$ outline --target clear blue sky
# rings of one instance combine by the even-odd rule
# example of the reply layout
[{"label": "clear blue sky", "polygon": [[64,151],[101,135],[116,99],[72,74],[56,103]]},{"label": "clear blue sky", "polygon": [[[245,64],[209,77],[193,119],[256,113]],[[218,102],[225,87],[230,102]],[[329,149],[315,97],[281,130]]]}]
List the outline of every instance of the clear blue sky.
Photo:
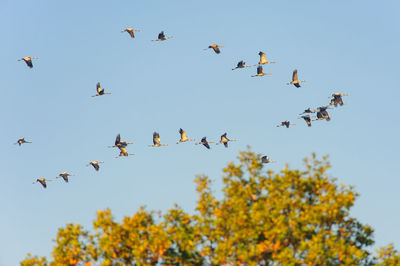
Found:
[{"label": "clear blue sky", "polygon": [[[353,216],[375,227],[376,247],[393,242],[400,248],[400,215],[398,209],[400,180],[398,155],[400,126],[397,104],[400,97],[397,73],[398,69],[400,36],[399,1],[393,1],[167,1],[22,1],[6,0],[0,3],[1,46],[0,149],[2,219],[0,223],[0,265],[16,265],[28,252],[49,257],[57,230],[68,222],[81,223],[89,230],[97,210],[110,207],[118,220],[127,215],[132,215],[142,204],[151,210],[165,210],[176,203],[192,213],[197,197],[193,180],[196,174],[207,174],[215,180],[215,192],[221,188],[221,169],[249,144],[254,151],[268,155],[279,163],[269,166],[278,171],[287,163],[292,167],[302,167],[302,158],[315,152],[319,155],[329,154],[333,166],[331,173],[342,183],[355,186],[360,195],[352,212]],[[344,99],[347,105],[330,112],[332,120],[315,122],[310,129],[296,117],[305,108],[326,105],[332,92],[343,92],[351,94]],[[183,127],[191,138],[217,140],[222,133],[241,141],[230,144],[229,149],[213,145],[211,150],[188,143],[176,145],[179,127]],[[240,59],[251,65],[258,62],[258,51],[264,51],[276,64],[263,67],[273,76],[254,78],[255,68],[230,71]],[[106,148],[119,132],[125,141],[135,141],[127,150],[138,154],[133,158],[114,159],[119,151]],[[64,170],[76,174],[67,185],[60,180],[49,183],[47,190],[31,183],[39,177],[53,178]],[[300,79],[308,80],[300,89],[286,85],[297,67]],[[153,131],[158,131],[168,147],[151,148]],[[113,94],[92,99],[97,81]],[[129,26],[141,29],[134,40],[120,31]],[[226,46],[219,55],[202,49],[214,43]],[[37,56],[32,70],[17,59],[25,56]],[[174,38],[163,42],[151,42],[161,30]],[[105,161],[99,172],[84,165],[93,160]],[[290,120],[298,124],[289,129],[276,127],[282,120]],[[12,144],[22,136],[34,143],[19,147]]]}]

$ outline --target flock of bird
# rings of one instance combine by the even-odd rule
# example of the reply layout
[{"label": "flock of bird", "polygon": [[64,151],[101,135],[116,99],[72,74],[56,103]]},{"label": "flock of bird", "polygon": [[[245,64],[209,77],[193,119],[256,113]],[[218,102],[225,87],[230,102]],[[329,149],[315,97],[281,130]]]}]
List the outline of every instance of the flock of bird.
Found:
[{"label": "flock of bird", "polygon": [[[327,110],[330,109],[334,109],[330,106],[343,106],[344,104],[342,97],[349,95],[342,93],[333,93],[330,98],[330,102],[329,105],[317,107],[314,111],[310,108],[303,111],[298,118],[304,120],[309,128],[311,125],[311,121],[325,120],[330,121],[330,117]],[[267,59],[265,53],[261,51],[258,54],[260,58],[259,62],[254,65],[247,65],[243,60],[238,62],[236,66],[233,70],[257,66],[257,74],[250,77],[259,77],[268,75],[272,75],[272,73],[263,73],[263,65],[276,63]],[[133,142],[122,141],[120,134],[118,134],[113,145],[107,147],[112,148],[119,148],[119,154],[116,158],[136,155],[132,153],[128,153],[127,148],[129,144],[133,144]],[[238,140],[228,138],[226,133],[221,135],[219,142],[209,141],[208,142],[207,137],[203,137],[200,142],[196,142],[195,145],[202,145],[209,149],[210,149],[210,143],[223,144],[227,149],[229,142],[237,141]],[[298,80],[298,70],[293,70],[292,79],[287,85],[293,85],[297,88],[301,87],[300,83],[307,82],[304,80]],[[181,127],[179,130],[180,138],[176,144],[187,142],[193,142],[197,140],[191,139],[186,135],[188,134]],[[168,144],[161,143],[159,132],[153,132],[153,145],[148,145],[151,147],[155,147],[168,146]],[[111,94],[112,93],[104,91],[99,82],[96,85],[96,94],[90,97],[104,96],[102,95]],[[40,59],[37,57],[28,56],[20,59],[17,61],[24,61],[29,68],[33,68],[32,60]],[[151,41],[164,41],[173,38],[173,36],[166,36],[163,30],[158,34],[157,39]],[[217,44],[212,44],[203,50],[212,49],[217,54],[221,53],[220,48],[225,47]],[[39,178],[32,184],[40,183],[44,188],[48,187],[46,182],[53,181],[53,179]],[[140,32],[140,30],[131,28],[127,28],[120,32],[127,32],[133,40],[135,37],[135,32]],[[75,176],[66,172],[62,172],[55,178],[62,178],[67,184],[69,180],[69,176]],[[91,166],[98,172],[100,168],[99,164],[104,163],[104,161],[93,161],[86,165]],[[269,157],[266,155],[261,157],[261,162],[265,164],[272,163],[276,163],[276,161],[271,161]],[[283,121],[276,127],[284,127],[289,128],[293,124],[289,121]],[[15,144],[21,145],[27,143],[33,143],[22,138],[21,137]],[[316,113],[316,119],[312,120],[315,116],[310,115]]]}]

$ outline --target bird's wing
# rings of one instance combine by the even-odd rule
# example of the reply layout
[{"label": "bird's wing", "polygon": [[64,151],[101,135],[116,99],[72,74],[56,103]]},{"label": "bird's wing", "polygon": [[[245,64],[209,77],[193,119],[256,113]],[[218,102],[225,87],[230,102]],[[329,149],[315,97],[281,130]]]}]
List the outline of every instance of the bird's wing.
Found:
[{"label": "bird's wing", "polygon": [[209,143],[206,141],[202,143],[204,144],[203,145],[208,149],[210,149]]},{"label": "bird's wing", "polygon": [[26,61],[24,60],[26,63],[28,67],[32,68],[33,66],[31,59],[27,60]]},{"label": "bird's wing", "polygon": [[228,147],[228,142],[224,142],[224,145],[227,149]]},{"label": "bird's wing", "polygon": [[92,164],[95,170],[98,171],[100,167],[98,164]]},{"label": "bird's wing", "polygon": [[213,46],[215,47],[212,47],[215,53],[219,54],[220,52],[220,50],[218,46]]},{"label": "bird's wing", "polygon": [[294,83],[293,85],[298,88],[301,87],[300,83]]},{"label": "bird's wing", "polygon": [[153,134],[153,144],[155,145],[160,144],[160,138],[159,133],[155,132]]},{"label": "bird's wing", "polygon": [[131,38],[135,38],[134,33],[134,31],[132,30],[128,30],[126,31],[130,34]]},{"label": "bird's wing", "polygon": [[257,67],[257,74],[262,74],[263,73],[263,69],[261,65]]},{"label": "bird's wing", "polygon": [[163,31],[159,33],[158,38],[159,39],[164,39],[165,37],[164,32]]},{"label": "bird's wing", "polygon": [[297,69],[293,71],[292,80],[292,81],[296,81],[298,79],[297,70]]},{"label": "bird's wing", "polygon": [[102,90],[99,82],[96,84],[96,89],[98,94],[99,92],[99,95]]},{"label": "bird's wing", "polygon": [[188,138],[187,137],[187,135],[185,131],[183,129],[181,133],[181,138],[184,139]]},{"label": "bird's wing", "polygon": [[117,145],[121,142],[120,138],[120,134],[119,133],[116,137],[115,141],[115,145]]}]

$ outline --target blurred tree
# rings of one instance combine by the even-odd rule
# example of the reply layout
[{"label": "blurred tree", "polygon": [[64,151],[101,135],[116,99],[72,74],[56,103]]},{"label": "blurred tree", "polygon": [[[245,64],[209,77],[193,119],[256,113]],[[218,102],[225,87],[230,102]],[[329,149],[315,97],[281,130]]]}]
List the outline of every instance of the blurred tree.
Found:
[{"label": "blurred tree", "polygon": [[265,165],[261,163],[261,155],[250,151],[239,152],[239,164],[231,162],[223,171],[223,199],[217,199],[211,189],[212,181],[206,176],[197,176],[196,181],[199,198],[194,216],[189,214],[176,205],[163,216],[159,213],[150,212],[142,208],[131,217],[125,217],[121,223],[115,221],[109,209],[98,212],[94,225],[94,233],[86,232],[79,224],[67,224],[65,228],[59,229],[52,255],[53,261],[49,262],[45,258],[28,255],[21,265],[115,265],[295,265],[400,265],[400,255],[391,245],[378,251],[377,258],[370,254],[368,247],[373,244],[373,229],[350,216],[349,211],[358,195],[352,187],[336,184],[336,180],[326,173],[330,166],[325,156],[320,161],[314,156],[304,159],[306,170],[292,170],[287,166],[278,173],[263,170]]}]

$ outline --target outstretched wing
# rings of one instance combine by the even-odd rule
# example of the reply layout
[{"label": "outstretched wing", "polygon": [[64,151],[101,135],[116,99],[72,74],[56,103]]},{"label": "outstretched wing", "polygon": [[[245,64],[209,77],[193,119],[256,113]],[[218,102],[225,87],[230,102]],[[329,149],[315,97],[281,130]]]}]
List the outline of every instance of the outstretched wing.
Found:
[{"label": "outstretched wing", "polygon": [[116,137],[115,142],[116,147],[118,144],[120,144],[121,140],[120,139],[120,135],[119,133]]},{"label": "outstretched wing", "polygon": [[298,80],[297,70],[296,68],[293,72],[292,79],[292,81],[294,81]]},{"label": "outstretched wing", "polygon": [[97,94],[98,92],[100,94],[102,90],[99,81],[96,85]]},{"label": "outstretched wing", "polygon": [[92,164],[92,165],[96,171],[99,171],[100,166],[97,164]]},{"label": "outstretched wing", "polygon": [[257,74],[262,74],[263,73],[263,69],[261,65],[260,64],[257,68]]},{"label": "outstretched wing", "polygon": [[160,143],[160,138],[159,133],[155,132],[153,134],[153,144],[155,145],[159,145]]},{"label": "outstretched wing", "polygon": [[26,63],[28,67],[32,68],[33,67],[32,60],[30,59],[28,60],[24,60]]},{"label": "outstretched wing", "polygon": [[164,31],[161,31],[158,35],[158,39],[161,40],[165,39],[165,36]]},{"label": "outstretched wing", "polygon": [[135,38],[133,29],[127,29],[127,31],[131,37],[131,38]]},{"label": "outstretched wing", "polygon": [[212,47],[215,53],[219,54],[220,52],[220,50],[218,46],[214,46]]}]

